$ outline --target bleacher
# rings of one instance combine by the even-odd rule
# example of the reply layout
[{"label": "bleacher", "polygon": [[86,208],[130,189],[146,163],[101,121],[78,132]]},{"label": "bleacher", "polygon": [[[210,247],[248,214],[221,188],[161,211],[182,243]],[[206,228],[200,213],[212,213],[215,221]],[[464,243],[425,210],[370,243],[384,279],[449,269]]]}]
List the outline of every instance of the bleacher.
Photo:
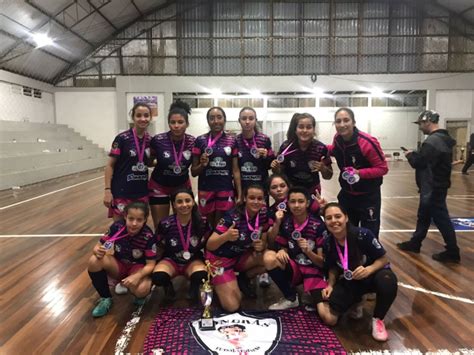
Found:
[{"label": "bleacher", "polygon": [[0,121],[0,190],[8,189],[35,183],[66,175],[97,168],[104,166],[107,158],[106,152],[98,146],[65,125],[9,121]]}]

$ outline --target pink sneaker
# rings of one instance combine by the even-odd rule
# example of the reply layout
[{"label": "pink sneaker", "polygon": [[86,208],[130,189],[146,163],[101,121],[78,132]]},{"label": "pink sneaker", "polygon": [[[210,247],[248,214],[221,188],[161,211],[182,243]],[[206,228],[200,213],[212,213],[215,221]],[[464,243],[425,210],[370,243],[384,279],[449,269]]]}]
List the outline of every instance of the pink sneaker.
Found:
[{"label": "pink sneaker", "polygon": [[375,340],[380,341],[386,341],[388,338],[388,334],[385,328],[385,326],[384,321],[377,318],[372,318],[372,335]]}]

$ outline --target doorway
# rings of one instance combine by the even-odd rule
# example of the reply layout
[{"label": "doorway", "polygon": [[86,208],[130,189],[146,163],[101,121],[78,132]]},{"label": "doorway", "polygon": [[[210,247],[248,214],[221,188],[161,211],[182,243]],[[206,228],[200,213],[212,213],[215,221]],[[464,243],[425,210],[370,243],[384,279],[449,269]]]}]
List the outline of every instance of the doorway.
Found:
[{"label": "doorway", "polygon": [[464,120],[447,120],[446,123],[446,128],[451,137],[456,140],[456,144],[453,150],[453,161],[457,161],[464,160],[466,154],[465,150],[466,146],[466,143],[468,139],[468,121]]}]

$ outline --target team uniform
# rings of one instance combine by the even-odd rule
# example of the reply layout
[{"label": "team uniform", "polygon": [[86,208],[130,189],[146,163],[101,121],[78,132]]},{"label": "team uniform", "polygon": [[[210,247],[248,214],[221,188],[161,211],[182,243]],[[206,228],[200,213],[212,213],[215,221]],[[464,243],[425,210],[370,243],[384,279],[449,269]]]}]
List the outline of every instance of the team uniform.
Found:
[{"label": "team uniform", "polygon": [[[216,285],[226,283],[236,279],[234,271],[242,271],[246,261],[253,252],[251,235],[252,231],[248,225],[245,212],[240,212],[234,208],[234,210],[226,212],[224,216],[219,222],[214,231],[220,235],[226,232],[235,221],[235,227],[239,232],[239,239],[235,241],[228,241],[223,244],[217,249],[213,251],[206,251],[206,257],[212,264],[224,269],[223,275],[214,276],[212,282]],[[264,207],[258,212],[260,235],[268,231],[267,209]],[[257,215],[256,215],[248,221],[251,226],[255,226]]]},{"label": "team uniform", "polygon": [[[164,219],[160,222],[156,231],[157,244],[164,248],[164,252],[162,261],[169,263],[176,271],[176,276],[181,275],[185,275],[185,271],[192,261],[199,260],[204,261],[203,252],[207,238],[210,236],[211,229],[204,217],[202,227],[199,229],[192,224],[191,229],[188,247],[184,247],[178,227],[177,215],[173,215]],[[190,221],[188,224],[182,226],[182,231],[185,244],[186,244],[187,233]],[[185,259],[186,251],[189,253]]]},{"label": "team uniform", "polygon": [[284,160],[281,164],[284,172],[293,186],[301,186],[306,188],[311,194],[315,191],[321,192],[320,176],[319,172],[311,172],[311,165],[315,162],[320,162],[324,156],[323,162],[327,167],[331,167],[331,160],[326,145],[315,139],[313,139],[309,147],[304,151],[299,148],[297,142],[293,143],[290,147],[291,142],[287,140],[281,145],[277,156],[283,153],[288,148]]},{"label": "team uniform", "polygon": [[[148,161],[150,157],[150,136],[146,131],[142,138],[137,137],[139,149],[137,149],[132,128],[117,135],[113,141],[109,156],[116,158],[111,184],[111,191],[113,198],[111,207],[109,209],[109,217],[116,215],[123,215],[123,210],[128,203],[135,201],[139,201],[148,202]],[[139,154],[144,149],[143,160],[141,163]]]},{"label": "team uniform", "polygon": [[[189,176],[189,168],[192,162],[192,151],[195,139],[192,135],[185,134],[184,141],[175,142],[172,140],[170,132],[154,135],[150,143],[151,153],[157,160],[157,165],[153,171],[148,185],[150,201],[150,204],[169,204],[169,196],[173,194],[178,188],[191,188],[191,184]],[[176,164],[176,156],[179,160],[179,165]],[[182,157],[179,156],[182,149]]]},{"label": "team uniform", "polygon": [[[151,229],[146,224],[137,235],[131,236],[127,235],[127,232],[124,221],[117,221],[112,224],[107,233],[100,239],[100,243],[104,245],[106,243],[112,238],[117,240],[110,241],[112,244],[113,256],[117,261],[119,268],[119,274],[118,281],[134,273],[143,268],[147,260],[155,260],[157,251],[156,240]],[[120,230],[121,232],[117,235]]]},{"label": "team uniform", "polygon": [[[373,316],[382,320],[396,297],[397,289],[397,278],[390,268],[389,262],[384,267],[365,279],[359,280],[348,280],[341,275],[334,286],[329,301],[330,307],[337,312],[341,314],[345,312],[354,304],[360,302],[364,293],[377,292],[376,304]],[[350,233],[356,236],[355,241],[355,245],[349,245],[348,267],[352,272],[359,266],[367,267],[386,254],[385,250],[378,240],[370,230],[365,228],[349,227],[353,228]],[[324,245],[325,265],[327,269],[337,268],[342,274],[344,270],[337,251],[335,238],[328,231],[328,236],[325,241]],[[342,256],[344,253],[344,246],[339,246]],[[350,257],[353,255],[359,255],[358,260]],[[353,247],[355,249],[354,254],[350,254]]]},{"label": "team uniform", "polygon": [[[298,245],[297,240],[293,234],[295,227],[293,217],[289,214],[282,222],[278,235],[275,240],[278,248],[286,248],[290,258],[288,267],[289,266],[291,270],[291,285],[294,287],[302,283],[304,287],[304,291],[309,293],[313,290],[324,289],[327,285],[322,268],[314,265],[310,258],[306,256]],[[326,227],[321,219],[312,215],[308,215],[308,222],[300,232],[300,237],[307,239],[312,252],[317,253],[317,250],[323,248],[324,236],[326,232]]]},{"label": "team uniform", "polygon": [[[384,154],[377,139],[361,131],[354,127],[354,132],[352,138],[347,142],[338,134],[335,135],[332,145],[329,148],[330,152],[336,159],[339,168],[341,172],[339,176],[339,182],[341,186],[341,190],[338,196],[339,203],[347,210],[351,223],[357,226],[360,222],[360,226],[370,229],[378,239],[380,224],[381,194],[380,186],[383,184],[383,175],[387,174],[388,168]],[[359,170],[360,180],[352,185],[343,179],[342,174],[346,168],[351,168]]]},{"label": "team uniform", "polygon": [[[242,190],[252,184],[258,184],[263,185],[268,178],[268,172],[271,163],[275,156],[271,146],[270,138],[262,133],[256,133],[252,139],[245,139],[242,134],[237,135],[236,139],[236,143],[238,150],[239,164],[241,172],[241,178]],[[252,153],[253,148],[263,148],[267,149],[267,158],[259,157],[255,157]]]},{"label": "team uniform", "polygon": [[[234,137],[222,132],[221,136],[212,146],[212,153],[209,157],[209,163],[203,170],[199,176],[198,185],[199,210],[202,215],[207,215],[217,210],[222,211],[229,211],[234,205],[234,192],[232,162],[233,158],[238,157],[236,142]],[[196,138],[192,153],[199,158],[207,150],[210,133],[207,133]]]}]

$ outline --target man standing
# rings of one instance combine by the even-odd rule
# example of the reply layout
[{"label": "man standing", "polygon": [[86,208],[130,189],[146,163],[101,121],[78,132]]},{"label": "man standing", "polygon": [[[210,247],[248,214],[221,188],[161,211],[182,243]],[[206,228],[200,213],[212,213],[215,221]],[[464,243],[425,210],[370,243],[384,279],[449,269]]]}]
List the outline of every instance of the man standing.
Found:
[{"label": "man standing", "polygon": [[419,125],[419,129],[428,136],[417,151],[409,151],[405,152],[408,162],[416,171],[416,180],[420,195],[416,229],[411,240],[396,244],[399,249],[416,253],[420,252],[421,244],[425,238],[432,220],[439,230],[443,237],[446,250],[432,255],[432,259],[442,262],[460,262],[460,255],[456,240],[456,235],[448,213],[446,201],[447,191],[451,184],[450,179],[452,165],[452,149],[456,142],[446,130],[438,128],[439,114],[430,110],[426,110],[419,115],[418,120],[414,123]]}]

